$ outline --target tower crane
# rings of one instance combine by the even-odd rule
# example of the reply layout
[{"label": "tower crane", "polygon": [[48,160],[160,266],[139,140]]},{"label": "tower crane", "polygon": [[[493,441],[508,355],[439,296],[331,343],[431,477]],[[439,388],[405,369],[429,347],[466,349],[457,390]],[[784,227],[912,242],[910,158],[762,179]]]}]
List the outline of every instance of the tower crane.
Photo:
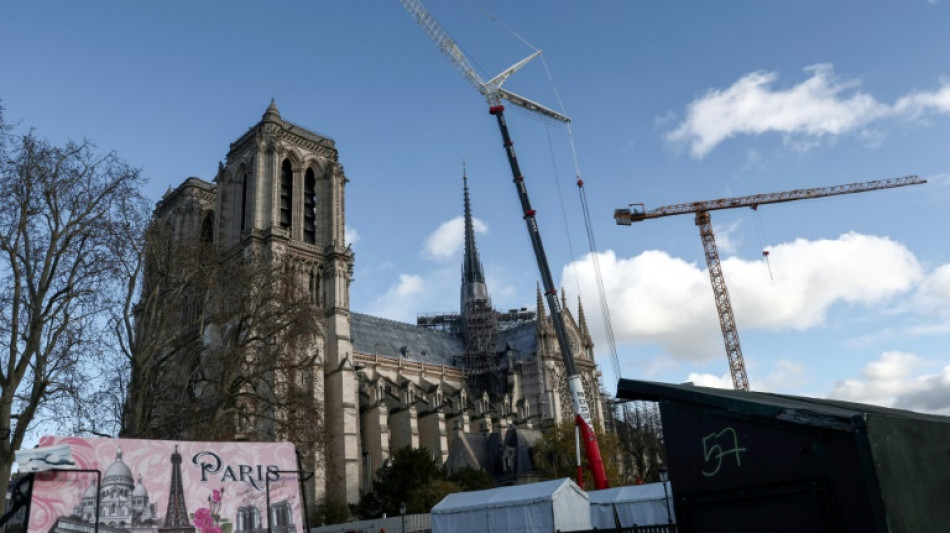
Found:
[{"label": "tower crane", "polygon": [[[502,88],[502,84],[512,75],[538,56],[542,51],[537,51],[506,69],[490,80],[483,81],[458,46],[419,0],[400,0],[403,6],[460,73],[487,99],[490,114],[496,118],[502,137],[513,179],[522,208],[522,213],[532,245],[561,353],[563,358],[574,409],[576,429],[584,443],[584,450],[596,489],[609,488],[590,415],[590,410],[580,376],[568,341],[561,309],[536,220],[536,211],[532,208],[504,115],[503,99],[512,104],[545,118],[562,123],[570,122],[569,117],[524,97]],[[578,442],[578,484],[583,486],[583,480]]]},{"label": "tower crane", "polygon": [[735,390],[749,390],[749,385],[735,321],[724,277],[722,272],[709,212],[715,210],[748,207],[755,209],[760,205],[864,192],[927,183],[922,178],[913,175],[904,177],[855,183],[818,188],[800,189],[782,192],[669,205],[646,211],[642,203],[629,204],[628,208],[616,209],[614,215],[617,225],[630,225],[635,222],[667,216],[691,213],[695,213],[695,223],[699,228],[718,312],[732,380]]}]

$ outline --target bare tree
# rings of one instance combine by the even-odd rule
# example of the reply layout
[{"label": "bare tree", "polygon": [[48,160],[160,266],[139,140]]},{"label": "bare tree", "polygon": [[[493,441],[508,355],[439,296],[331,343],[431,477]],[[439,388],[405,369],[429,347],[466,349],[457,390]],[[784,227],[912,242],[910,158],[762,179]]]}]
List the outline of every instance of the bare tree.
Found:
[{"label": "bare tree", "polygon": [[[543,430],[543,436],[534,448],[534,466],[546,479],[554,479],[562,477],[575,477],[577,460],[575,442],[575,422],[569,419]],[[593,424],[601,454],[606,475],[611,486],[617,486],[620,481],[621,470],[618,462],[621,455],[620,446],[616,435],[602,429],[600,424]],[[585,456],[583,459],[585,487],[593,487],[593,479]]]},{"label": "bare tree", "polygon": [[0,338],[3,342],[4,357],[0,369],[0,430],[6,438],[0,439],[0,483],[7,483],[15,454],[33,424],[45,415],[71,415],[84,397],[84,387],[101,374],[101,365],[90,359],[100,352],[102,319],[111,305],[111,286],[121,274],[115,258],[129,254],[117,236],[126,224],[129,206],[140,202],[141,174],[113,153],[97,157],[90,142],[70,142],[56,147],[32,134],[13,135],[0,118],[0,219]]},{"label": "bare tree", "polygon": [[635,401],[622,404],[619,410],[620,417],[616,420],[618,438],[620,443],[624,466],[623,470],[631,483],[655,482],[659,480],[658,471],[665,457],[665,451],[660,413],[657,405],[651,402]]},{"label": "bare tree", "polygon": [[182,438],[192,440],[289,440],[295,442],[306,457],[312,458],[323,442],[319,358],[322,347],[322,314],[303,287],[294,271],[276,258],[260,254],[243,254],[238,250],[219,250],[199,235],[192,238],[173,235],[169,225],[154,220],[141,241],[138,264],[126,264],[129,282],[122,314],[112,321],[128,367],[127,380],[115,389],[125,392],[122,436],[142,438]]},{"label": "bare tree", "polygon": [[196,240],[176,241],[168,224],[152,223],[150,216],[142,216],[129,225],[122,237],[134,253],[121,260],[124,283],[110,322],[119,358],[110,380],[112,396],[109,401],[121,426],[120,437],[157,438],[169,436],[166,427],[173,404],[187,401],[191,373],[201,349],[200,334],[204,317],[199,311],[200,303],[208,300],[208,279],[213,275],[214,261]]}]

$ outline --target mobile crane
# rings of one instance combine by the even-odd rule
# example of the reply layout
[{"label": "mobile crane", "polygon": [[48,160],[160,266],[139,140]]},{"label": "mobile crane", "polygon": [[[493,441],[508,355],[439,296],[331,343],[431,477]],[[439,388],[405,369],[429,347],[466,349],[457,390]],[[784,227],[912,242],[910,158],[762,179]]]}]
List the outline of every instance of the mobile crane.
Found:
[{"label": "mobile crane", "polygon": [[630,225],[635,222],[667,216],[690,213],[695,213],[695,223],[699,228],[718,312],[733,385],[736,390],[749,390],[749,384],[731,304],[721,267],[710,218],[709,211],[745,207],[756,209],[759,205],[818,198],[927,183],[922,178],[912,175],[904,177],[848,184],[819,188],[801,189],[782,192],[669,205],[646,211],[642,203],[629,204],[628,208],[616,209],[614,215],[617,225]]},{"label": "mobile crane", "polygon": [[[566,123],[571,120],[566,116],[540,104],[502,88],[502,84],[513,74],[539,55],[538,51],[508,68],[487,82],[482,80],[454,41],[428,11],[419,0],[400,0],[404,7],[455,67],[488,101],[490,114],[496,118],[522,209],[523,218],[529,234],[566,371],[568,387],[570,391],[574,409],[576,430],[584,444],[585,453],[595,486],[599,490],[609,487],[590,415],[590,409],[566,334],[563,316],[536,220],[536,211],[532,208],[504,115],[503,99],[515,105],[553,121]],[[582,468],[578,449],[578,484],[583,487]]]}]

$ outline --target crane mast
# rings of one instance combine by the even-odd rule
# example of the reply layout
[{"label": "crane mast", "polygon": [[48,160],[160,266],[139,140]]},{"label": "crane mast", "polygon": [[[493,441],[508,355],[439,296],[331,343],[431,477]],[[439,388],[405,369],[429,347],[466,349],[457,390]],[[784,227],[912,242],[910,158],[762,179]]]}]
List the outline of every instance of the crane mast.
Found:
[{"label": "crane mast", "polygon": [[781,192],[669,205],[646,211],[643,204],[632,204],[627,208],[615,210],[614,217],[617,225],[629,225],[633,222],[680,214],[695,213],[695,223],[699,228],[719,317],[733,385],[736,390],[749,390],[749,384],[730,299],[721,267],[709,211],[742,207],[756,208],[760,205],[864,192],[927,183],[916,175],[818,188],[802,189]]},{"label": "crane mast", "polygon": [[[504,115],[504,106],[500,104],[501,99],[552,120],[566,123],[570,121],[568,117],[540,104],[502,88],[505,80],[542,52],[538,51],[508,68],[487,82],[482,81],[458,46],[432,16],[419,0],[400,0],[402,4],[455,67],[488,101],[490,114],[496,118],[522,209],[525,223],[528,231],[567,375],[567,382],[572,398],[575,417],[575,425],[580,434],[596,489],[609,488],[593,426],[586,396],[567,337],[563,316],[536,220],[536,211],[532,208]],[[583,488],[583,478],[578,455],[578,484]]]}]

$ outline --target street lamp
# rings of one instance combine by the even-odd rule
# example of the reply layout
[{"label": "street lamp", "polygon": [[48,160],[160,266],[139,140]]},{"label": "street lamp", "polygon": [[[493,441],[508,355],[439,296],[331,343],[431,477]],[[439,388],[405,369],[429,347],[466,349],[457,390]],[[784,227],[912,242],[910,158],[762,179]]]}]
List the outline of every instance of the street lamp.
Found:
[{"label": "street lamp", "polygon": [[659,478],[664,490],[664,500],[667,512],[668,524],[672,529],[672,523],[671,512],[669,504],[669,498],[667,490],[667,483],[669,479],[669,472],[666,466],[661,462],[658,469]]},{"label": "street lamp", "polygon": [[405,502],[401,502],[399,510],[400,510],[401,519],[402,525],[402,533],[405,533],[406,529],[406,521],[405,516],[406,510],[406,506]]}]

